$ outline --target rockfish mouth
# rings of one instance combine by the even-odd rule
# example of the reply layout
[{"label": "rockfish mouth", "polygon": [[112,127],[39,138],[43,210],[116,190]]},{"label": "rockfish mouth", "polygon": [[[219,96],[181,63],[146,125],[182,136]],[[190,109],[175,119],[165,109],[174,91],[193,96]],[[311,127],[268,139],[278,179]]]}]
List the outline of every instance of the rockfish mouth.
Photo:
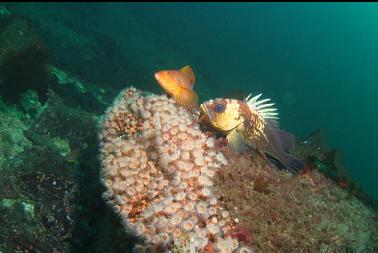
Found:
[{"label": "rockfish mouth", "polygon": [[205,103],[204,103],[200,105],[200,117],[199,119],[200,121],[205,119],[206,117],[209,118],[210,122],[212,120],[211,118],[211,114],[210,114],[208,109]]}]

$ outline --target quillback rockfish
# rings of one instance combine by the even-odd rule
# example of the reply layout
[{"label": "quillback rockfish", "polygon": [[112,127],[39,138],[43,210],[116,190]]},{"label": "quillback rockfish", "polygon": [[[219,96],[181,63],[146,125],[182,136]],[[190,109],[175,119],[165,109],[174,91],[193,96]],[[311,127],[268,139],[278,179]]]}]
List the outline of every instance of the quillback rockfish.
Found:
[{"label": "quillback rockfish", "polygon": [[304,168],[305,163],[287,152],[294,147],[295,140],[292,134],[278,128],[278,114],[276,109],[272,107],[274,103],[267,103],[271,99],[258,100],[262,94],[253,97],[250,95],[244,100],[218,98],[213,100],[206,101],[200,105],[200,121],[204,121],[221,133],[225,134],[230,148],[238,153],[244,153],[252,148],[263,152],[276,159],[290,171],[296,173]]}]

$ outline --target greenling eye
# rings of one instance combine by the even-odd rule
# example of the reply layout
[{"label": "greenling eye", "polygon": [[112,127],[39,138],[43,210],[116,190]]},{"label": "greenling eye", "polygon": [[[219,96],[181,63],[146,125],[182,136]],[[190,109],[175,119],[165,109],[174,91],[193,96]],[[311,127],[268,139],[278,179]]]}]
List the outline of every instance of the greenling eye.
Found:
[{"label": "greenling eye", "polygon": [[214,109],[215,112],[218,113],[222,113],[225,109],[225,105],[223,104],[217,103],[219,104],[215,104]]}]

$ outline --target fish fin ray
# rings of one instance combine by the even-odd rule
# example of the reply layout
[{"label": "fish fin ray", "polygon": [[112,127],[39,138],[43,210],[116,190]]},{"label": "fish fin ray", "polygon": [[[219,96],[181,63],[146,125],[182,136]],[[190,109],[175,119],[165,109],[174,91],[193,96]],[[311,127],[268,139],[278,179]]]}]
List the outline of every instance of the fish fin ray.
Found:
[{"label": "fish fin ray", "polygon": [[272,126],[272,128],[276,129],[280,128],[279,127],[278,117],[271,117],[268,119],[266,119],[267,124],[271,126]]},{"label": "fish fin ray", "polygon": [[195,91],[185,88],[182,87],[179,91],[172,95],[177,104],[184,107],[189,110],[192,110],[198,106],[199,98]]},{"label": "fish fin ray", "polygon": [[268,144],[267,152],[273,157],[277,159],[287,170],[294,174],[296,174],[304,168],[306,164],[302,161],[288,152],[290,150],[294,147],[295,143],[295,138],[292,134],[280,129],[273,127],[268,127],[271,126],[271,122],[267,128],[266,133]]},{"label": "fish fin ray", "polygon": [[188,65],[187,65],[180,69],[181,72],[189,78],[192,85],[194,84],[196,80],[195,81],[195,76],[194,72],[190,66]]},{"label": "fish fin ray", "polygon": [[276,104],[272,103],[268,103],[270,104],[262,104],[257,106],[257,109],[261,110],[262,109],[268,107],[270,107]]},{"label": "fish fin ray", "polygon": [[306,164],[302,161],[292,155],[283,151],[279,153],[276,153],[272,156],[276,157],[279,162],[289,171],[294,174],[296,174],[304,168]]},{"label": "fish fin ray", "polygon": [[266,103],[272,100],[268,98],[266,99],[259,100],[259,99],[262,95],[263,94],[259,94],[257,95],[252,97],[252,94],[249,94],[249,95],[245,100],[247,104],[250,109],[256,111],[265,119],[272,119],[276,120],[278,119],[277,114],[278,116],[277,109],[273,107],[274,103]]},{"label": "fish fin ray", "polygon": [[239,127],[238,127],[234,129],[227,135],[228,144],[231,149],[232,150],[236,153],[241,154],[245,153],[249,148],[247,144],[243,138],[241,131],[240,132]]}]

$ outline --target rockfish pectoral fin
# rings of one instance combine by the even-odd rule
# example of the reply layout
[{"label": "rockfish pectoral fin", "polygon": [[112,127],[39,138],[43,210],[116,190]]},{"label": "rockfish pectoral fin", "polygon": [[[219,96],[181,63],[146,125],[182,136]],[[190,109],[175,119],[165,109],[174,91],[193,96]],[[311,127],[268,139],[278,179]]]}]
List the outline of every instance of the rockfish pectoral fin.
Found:
[{"label": "rockfish pectoral fin", "polygon": [[248,151],[249,149],[249,147],[243,137],[242,133],[239,128],[240,127],[235,127],[227,136],[228,144],[231,149],[235,152],[239,154],[242,154]]},{"label": "rockfish pectoral fin", "polygon": [[194,110],[198,105],[199,98],[197,94],[192,90],[182,87],[173,94],[172,95],[177,104],[184,107],[189,110]]}]

